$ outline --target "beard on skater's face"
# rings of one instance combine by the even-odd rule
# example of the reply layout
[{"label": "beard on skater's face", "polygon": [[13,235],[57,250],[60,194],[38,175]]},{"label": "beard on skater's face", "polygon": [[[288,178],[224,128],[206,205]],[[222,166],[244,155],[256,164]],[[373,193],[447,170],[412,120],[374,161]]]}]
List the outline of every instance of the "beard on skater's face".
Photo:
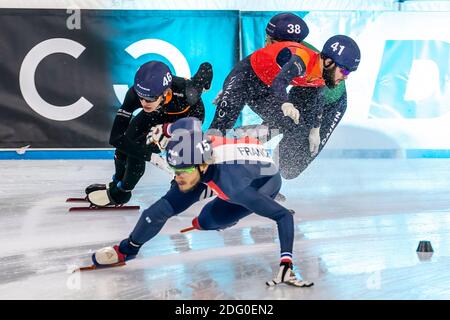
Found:
[{"label": "beard on skater's face", "polygon": [[327,87],[331,89],[336,87],[339,83],[347,78],[350,72],[345,69],[345,68],[337,66],[331,59],[326,59],[324,62],[324,66],[322,74],[322,76],[324,80]]},{"label": "beard on skater's face", "polygon": [[206,162],[202,164],[183,169],[174,170],[175,176],[175,180],[178,186],[180,191],[184,193],[188,192],[194,189],[201,181],[203,173],[204,175],[207,171],[209,166]]},{"label": "beard on skater's face", "polygon": [[323,69],[323,73],[322,75],[326,85],[329,88],[334,88],[338,84],[336,81],[337,66],[334,63],[332,66],[326,67]]},{"label": "beard on skater's face", "polygon": [[196,170],[192,172],[186,172],[180,173],[175,175],[175,180],[179,187],[180,191],[185,193],[190,191],[196,187],[200,182],[201,178],[199,170]]}]

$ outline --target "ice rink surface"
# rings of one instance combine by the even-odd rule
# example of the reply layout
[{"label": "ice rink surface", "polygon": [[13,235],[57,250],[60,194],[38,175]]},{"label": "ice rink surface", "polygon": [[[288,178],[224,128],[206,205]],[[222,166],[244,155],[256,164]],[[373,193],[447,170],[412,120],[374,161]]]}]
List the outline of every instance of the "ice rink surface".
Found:
[{"label": "ice rink surface", "polygon": [[[297,273],[316,284],[310,288],[296,288],[282,284],[273,288],[266,287],[265,281],[272,279],[278,269],[279,250],[276,227],[272,221],[252,214],[230,229],[222,231],[197,231],[180,235],[179,230],[190,225],[193,217],[198,214],[201,203],[169,221],[159,235],[144,246],[139,256],[124,267],[80,273],[70,273],[77,266],[89,264],[91,252],[104,246],[116,244],[128,236],[140,214],[136,211],[69,213],[65,198],[81,196],[87,184],[108,182],[113,172],[113,161],[95,160],[43,160],[1,161],[0,210],[0,299],[450,299],[450,159],[318,159],[296,180],[284,181],[282,192],[288,199],[283,204],[295,210],[296,231],[294,249],[294,261]],[[172,177],[148,163],[146,174],[135,190],[130,204],[139,204],[143,210],[165,193]],[[431,240],[435,253],[430,257],[418,256],[416,250],[419,240]]]}]

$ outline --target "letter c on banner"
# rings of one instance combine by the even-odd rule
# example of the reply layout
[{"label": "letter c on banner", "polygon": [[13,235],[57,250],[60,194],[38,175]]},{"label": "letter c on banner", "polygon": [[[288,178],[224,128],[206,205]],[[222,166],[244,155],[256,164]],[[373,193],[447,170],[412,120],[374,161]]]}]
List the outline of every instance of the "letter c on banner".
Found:
[{"label": "letter c on banner", "polygon": [[66,121],[78,118],[92,108],[93,104],[83,97],[73,104],[65,106],[55,106],[45,101],[39,94],[36,88],[35,79],[35,74],[37,67],[42,60],[49,55],[55,53],[62,53],[70,55],[77,59],[86,48],[75,41],[63,38],[53,38],[42,42],[33,47],[25,57],[22,63],[19,76],[19,82],[21,91],[24,99],[33,110],[46,118],[59,121]]},{"label": "letter c on banner", "polygon": [[[191,74],[188,62],[182,53],[173,45],[165,41],[158,39],[144,39],[133,43],[124,50],[135,59],[136,59],[145,54],[149,54],[151,53],[158,54],[166,58],[174,67],[176,75],[181,77],[190,78]],[[113,86],[116,96],[122,104],[128,88],[128,85],[118,84]]]}]

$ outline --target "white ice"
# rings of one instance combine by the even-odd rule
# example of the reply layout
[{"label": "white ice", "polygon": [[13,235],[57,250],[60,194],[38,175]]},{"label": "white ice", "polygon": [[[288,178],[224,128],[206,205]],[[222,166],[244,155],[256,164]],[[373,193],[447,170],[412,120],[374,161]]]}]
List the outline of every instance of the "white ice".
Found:
[{"label": "white ice", "polygon": [[[139,216],[138,211],[69,213],[66,197],[82,196],[87,184],[108,182],[113,172],[113,162],[96,160],[50,161],[1,161],[0,208],[0,299],[450,299],[450,214],[450,159],[379,159],[375,160],[331,159],[318,159],[297,179],[284,182],[282,192],[287,197],[286,206],[296,210],[294,257],[297,273],[316,284],[310,288],[297,288],[284,285],[268,288],[264,283],[273,277],[278,269],[279,249],[275,223],[253,214],[226,231],[196,231],[180,235],[179,230],[189,225],[203,203],[198,204],[168,222],[160,234],[145,245],[138,258],[127,263],[125,267],[80,273],[70,273],[77,266],[88,264],[93,250],[117,243],[131,232]],[[141,205],[141,211],[162,196],[168,188],[171,177],[166,173],[148,164],[146,174],[134,192],[131,203]],[[431,257],[418,256],[416,250],[419,240],[430,240],[435,251]]]}]

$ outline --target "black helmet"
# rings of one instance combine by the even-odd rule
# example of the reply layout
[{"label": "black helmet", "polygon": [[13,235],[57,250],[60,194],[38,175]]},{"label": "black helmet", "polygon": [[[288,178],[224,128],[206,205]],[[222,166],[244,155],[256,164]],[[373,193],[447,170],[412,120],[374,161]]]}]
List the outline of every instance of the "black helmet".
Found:
[{"label": "black helmet", "polygon": [[205,163],[211,158],[212,147],[206,137],[203,133],[201,128],[202,124],[200,120],[194,117],[188,117],[175,121],[170,127],[171,138],[166,147],[166,158],[169,165],[170,166],[175,169],[181,169],[191,167]]},{"label": "black helmet", "polygon": [[280,13],[271,18],[266,27],[266,34],[272,38],[276,40],[283,41],[289,41],[300,42],[304,40],[309,33],[307,25],[303,19],[296,15],[291,13]]},{"label": "black helmet", "polygon": [[162,95],[165,90],[171,87],[172,81],[172,74],[168,66],[162,62],[156,61],[151,61],[142,65],[138,70],[135,75],[134,82],[134,89],[139,97],[144,98],[157,97]]},{"label": "black helmet", "polygon": [[331,59],[335,62],[337,66],[342,67],[350,71],[356,71],[360,62],[361,55],[359,47],[353,39],[347,36],[343,35],[335,35],[327,40],[324,46],[322,51],[322,55]]}]

